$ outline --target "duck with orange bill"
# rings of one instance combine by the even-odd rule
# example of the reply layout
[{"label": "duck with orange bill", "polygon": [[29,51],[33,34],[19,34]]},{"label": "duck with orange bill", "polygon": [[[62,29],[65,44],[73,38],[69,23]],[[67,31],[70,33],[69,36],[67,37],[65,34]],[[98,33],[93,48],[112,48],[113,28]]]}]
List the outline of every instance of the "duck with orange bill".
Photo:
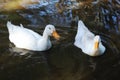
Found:
[{"label": "duck with orange bill", "polygon": [[75,37],[75,40],[74,45],[81,49],[82,51],[83,52],[88,55],[91,56],[98,56],[104,54],[104,53],[106,49],[103,45],[101,41],[101,39],[99,35],[96,35],[94,34],[90,31],[89,30],[85,25],[83,22],[84,21],[79,20],[78,22],[78,26],[77,33]]},{"label": "duck with orange bill", "polygon": [[21,48],[35,51],[44,51],[50,49],[52,46],[52,44],[50,40],[50,36],[52,36],[56,39],[59,40],[60,37],[56,31],[55,27],[54,26],[50,24],[46,26],[42,36],[35,32],[27,28],[24,28],[22,24],[19,25],[21,26],[14,25],[10,22],[8,20],[7,25],[7,26],[9,34],[9,38],[10,42],[12,42],[17,48]]}]

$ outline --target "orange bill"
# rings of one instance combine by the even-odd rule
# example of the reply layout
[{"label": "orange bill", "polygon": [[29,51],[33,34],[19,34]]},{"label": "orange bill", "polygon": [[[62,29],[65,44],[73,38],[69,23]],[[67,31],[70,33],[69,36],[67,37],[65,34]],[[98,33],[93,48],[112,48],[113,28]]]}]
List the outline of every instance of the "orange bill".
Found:
[{"label": "orange bill", "polygon": [[96,49],[98,49],[99,45],[99,43],[100,42],[96,41],[94,47]]},{"label": "orange bill", "polygon": [[55,31],[53,31],[52,35],[55,39],[59,40],[60,38],[59,34]]}]

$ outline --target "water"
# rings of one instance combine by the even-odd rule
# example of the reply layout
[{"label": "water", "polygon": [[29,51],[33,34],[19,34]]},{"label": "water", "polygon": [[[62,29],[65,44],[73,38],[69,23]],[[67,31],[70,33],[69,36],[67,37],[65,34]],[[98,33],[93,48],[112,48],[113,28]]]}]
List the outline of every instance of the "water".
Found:
[{"label": "water", "polygon": [[[76,13],[77,9],[76,11],[75,9],[75,13],[69,10],[62,13],[58,13],[56,9],[53,9],[52,12],[48,13],[52,9],[47,7],[41,7],[43,8],[36,9],[20,10],[16,12],[5,12],[0,14],[0,66],[0,80],[114,80],[120,80],[119,73],[120,75],[120,36],[118,26],[117,28],[108,26],[108,28],[99,25],[103,25],[100,23],[93,27],[94,26],[90,26],[95,24],[91,23],[88,22],[91,18],[87,20],[80,16],[83,12],[79,15]],[[32,51],[16,48],[13,44],[9,42],[8,35],[9,35],[7,30],[6,25],[7,20],[11,20],[14,24],[18,24],[22,23],[25,27],[29,28],[39,33],[40,34],[42,34],[45,25],[49,23],[55,25],[58,32],[61,36],[61,37],[60,41],[57,41],[51,37],[51,40],[53,45],[51,49],[47,51],[42,52]],[[91,57],[85,54],[78,48],[73,45],[77,29],[77,19],[72,20],[74,15],[76,19],[78,15],[78,17],[84,20],[89,29],[95,34],[99,34],[102,39],[102,41],[106,48],[106,51],[104,55],[97,57]],[[117,16],[112,17],[115,19],[116,17]],[[14,15],[15,17],[12,16]]]},{"label": "water", "polygon": [[45,6],[51,5],[54,4],[60,0],[36,0],[37,4],[29,5],[21,5],[27,9],[32,9],[35,8],[33,9],[39,8]]}]

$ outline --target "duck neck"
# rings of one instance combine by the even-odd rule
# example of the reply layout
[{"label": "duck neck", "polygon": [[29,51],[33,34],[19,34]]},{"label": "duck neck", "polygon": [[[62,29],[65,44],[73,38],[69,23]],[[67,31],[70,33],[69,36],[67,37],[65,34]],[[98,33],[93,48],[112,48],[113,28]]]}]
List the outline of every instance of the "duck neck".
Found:
[{"label": "duck neck", "polygon": [[47,31],[45,29],[43,33],[43,38],[48,39],[49,39],[49,35],[45,32]]}]

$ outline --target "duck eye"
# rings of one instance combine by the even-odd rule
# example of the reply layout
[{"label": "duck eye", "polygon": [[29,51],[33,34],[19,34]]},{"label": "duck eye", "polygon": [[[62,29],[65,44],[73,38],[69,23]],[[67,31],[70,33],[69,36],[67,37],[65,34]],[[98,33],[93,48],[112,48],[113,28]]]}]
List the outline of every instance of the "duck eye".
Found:
[{"label": "duck eye", "polygon": [[50,26],[49,29],[51,30]]}]

